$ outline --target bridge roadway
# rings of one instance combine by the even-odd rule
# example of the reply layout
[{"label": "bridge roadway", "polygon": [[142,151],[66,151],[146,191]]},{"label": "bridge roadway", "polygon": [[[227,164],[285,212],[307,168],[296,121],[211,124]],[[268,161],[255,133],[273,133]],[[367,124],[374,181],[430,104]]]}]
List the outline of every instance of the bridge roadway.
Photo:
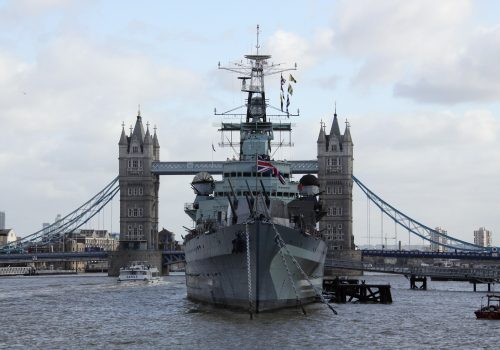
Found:
[{"label": "bridge roadway", "polygon": [[[152,165],[151,170],[154,174],[161,175],[195,175],[201,172],[207,172],[214,175],[221,175],[223,172],[223,165],[227,163],[227,161],[215,161],[211,162],[207,161],[200,161],[196,162],[153,162]],[[294,174],[318,174],[318,164],[317,160],[296,160],[294,161],[287,161],[291,166],[291,172]]]},{"label": "bridge roadway", "polygon": [[418,276],[433,277],[447,279],[491,282],[500,283],[500,269],[490,268],[473,268],[451,267],[419,266],[405,266],[389,264],[373,264],[361,261],[341,260],[329,260],[325,263],[325,267],[329,268],[367,271],[383,273],[398,274],[409,276],[413,275]]},{"label": "bridge roadway", "polygon": [[[0,254],[0,264],[30,263],[31,262],[51,262],[74,261],[101,261],[108,260],[109,256],[108,252],[104,251],[99,252],[65,252],[43,253],[13,254]],[[164,265],[167,265],[185,261],[184,251],[162,251]]]},{"label": "bridge roadway", "polygon": [[33,262],[50,262],[73,261],[102,261],[108,259],[108,252],[104,251],[99,252],[64,252],[42,253],[13,254],[0,254],[0,264],[24,263]]},{"label": "bridge roadway", "polygon": [[421,251],[415,250],[411,251],[399,250],[371,250],[365,249],[361,251],[363,257],[382,257],[413,258],[429,258],[452,259],[477,260],[496,260],[500,261],[500,255],[496,252],[472,252],[474,251],[467,252],[463,251],[453,252],[439,252]]}]

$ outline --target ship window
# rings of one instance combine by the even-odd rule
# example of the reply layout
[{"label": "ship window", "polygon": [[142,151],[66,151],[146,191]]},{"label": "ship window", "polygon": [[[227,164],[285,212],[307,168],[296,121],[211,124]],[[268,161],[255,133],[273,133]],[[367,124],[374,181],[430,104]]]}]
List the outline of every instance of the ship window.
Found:
[{"label": "ship window", "polygon": [[237,196],[241,196],[242,194],[242,192],[241,191],[237,191]]},{"label": "ship window", "polygon": [[249,172],[244,172],[243,175],[245,177],[250,177],[251,175],[251,173]]},{"label": "ship window", "polygon": [[224,173],[224,175],[223,173],[224,177],[229,177],[229,173]]},{"label": "ship window", "polygon": [[277,192],[277,196],[279,197],[283,196],[283,193],[281,192]]},{"label": "ship window", "polygon": [[290,174],[287,173],[282,175],[286,178],[290,178]]},{"label": "ship window", "polygon": [[230,175],[230,177],[236,177],[236,172],[231,172]]}]

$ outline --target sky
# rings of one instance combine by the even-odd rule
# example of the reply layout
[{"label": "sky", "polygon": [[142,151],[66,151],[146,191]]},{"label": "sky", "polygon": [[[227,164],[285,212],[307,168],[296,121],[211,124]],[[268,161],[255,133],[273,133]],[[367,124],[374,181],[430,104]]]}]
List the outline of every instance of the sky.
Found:
[{"label": "sky", "polygon": [[[139,104],[143,121],[157,127],[161,161],[222,160],[232,156],[232,149],[210,147],[220,141],[216,126],[220,119],[212,112],[228,110],[244,103],[235,74],[217,69],[218,62],[224,65],[241,60],[244,54],[255,53],[256,25],[260,24],[260,53],[272,54],[272,62],[298,67],[290,109],[300,109],[300,116],[294,118],[293,148],[279,149],[275,158],[294,159],[316,159],[316,140],[322,120],[330,126],[336,104],[342,130],[347,119],[354,142],[354,175],[398,210],[431,227],[441,226],[452,236],[473,242],[473,231],[483,226],[492,231],[494,244],[500,244],[500,67],[500,2],[483,0],[401,1],[266,1],[238,2],[234,1],[202,2],[132,1],[0,0],[0,211],[6,212],[6,224],[22,237],[40,229],[43,222],[52,222],[57,214],[68,214],[93,196],[118,174],[118,143],[122,127],[134,124]],[[175,232],[178,239],[192,223],[183,211],[184,203],[194,201],[189,176],[163,176],[160,180],[160,226]],[[354,232],[356,245],[371,241],[407,239],[407,233],[380,219],[380,212],[369,205],[359,189],[354,190]],[[118,199],[89,225],[118,231]],[[270,77],[265,83],[270,105],[279,106],[279,77]]]}]

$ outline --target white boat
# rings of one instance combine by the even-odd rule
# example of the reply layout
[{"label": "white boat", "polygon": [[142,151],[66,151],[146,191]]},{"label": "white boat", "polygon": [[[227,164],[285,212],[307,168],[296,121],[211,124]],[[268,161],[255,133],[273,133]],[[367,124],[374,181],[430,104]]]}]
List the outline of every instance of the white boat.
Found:
[{"label": "white boat", "polygon": [[135,261],[130,263],[130,265],[120,268],[120,273],[118,278],[118,282],[127,281],[134,281],[155,282],[160,280],[161,278],[158,268],[150,265],[148,265],[144,262],[139,262]]}]

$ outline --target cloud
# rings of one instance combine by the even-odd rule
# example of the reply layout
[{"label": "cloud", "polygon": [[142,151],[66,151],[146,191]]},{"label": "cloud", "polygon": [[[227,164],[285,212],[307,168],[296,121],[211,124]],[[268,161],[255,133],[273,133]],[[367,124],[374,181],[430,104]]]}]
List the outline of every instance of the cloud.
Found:
[{"label": "cloud", "polygon": [[326,29],[322,29],[315,32],[312,39],[308,40],[295,33],[279,30],[274,33],[267,41],[265,46],[271,52],[273,52],[273,62],[282,63],[292,64],[296,62],[300,64],[301,69],[306,70],[310,68],[320,60],[324,58],[332,49],[333,31]]},{"label": "cloud", "polygon": [[[65,35],[56,37],[39,50],[34,60],[27,61],[11,52],[0,51],[0,99],[2,134],[2,147],[0,151],[0,191],[3,203],[9,202],[9,221],[19,223],[16,231],[20,234],[26,234],[39,228],[32,223],[47,221],[59,212],[69,211],[81,204],[113,178],[117,172],[117,143],[119,138],[121,121],[133,124],[138,102],[143,105],[145,120],[156,120],[160,130],[170,130],[169,121],[184,114],[174,114],[177,104],[188,104],[195,89],[204,90],[204,84],[196,75],[188,70],[172,65],[156,63],[149,57],[140,53],[132,53],[117,47],[108,47],[98,42],[90,42],[85,36]],[[29,214],[32,218],[27,222],[21,218],[25,213],[22,203],[27,200],[40,210]],[[185,128],[178,128],[186,135],[190,132]],[[61,203],[73,203],[69,206],[61,208]],[[171,102],[166,107],[165,101]]]},{"label": "cloud", "polygon": [[[472,241],[472,231],[481,226],[492,228],[500,226],[500,222],[495,214],[500,186],[497,179],[500,172],[500,138],[497,136],[500,130],[499,116],[487,110],[470,110],[463,113],[446,111],[440,112],[425,112],[398,114],[392,113],[381,116],[369,114],[351,116],[351,131],[355,146],[354,174],[381,197],[397,208],[411,217],[431,227],[440,226],[447,228],[451,235]],[[364,227],[366,214],[366,200],[358,191],[355,200],[355,215],[357,224]]]},{"label": "cloud", "polygon": [[500,88],[498,84],[500,77],[500,71],[496,68],[500,54],[500,27],[493,28],[482,28],[476,32],[453,59],[444,62],[441,60],[422,66],[419,73],[395,83],[394,92],[396,96],[410,98],[418,102],[428,102],[454,104],[455,103],[477,101],[498,101],[500,97]]},{"label": "cloud", "polygon": [[500,74],[496,66],[500,52],[500,26],[487,27],[472,15],[476,9],[470,1],[422,1],[401,4],[399,1],[389,0],[375,2],[363,1],[354,3],[345,1],[339,4],[333,23],[335,52],[350,56],[360,64],[357,74],[351,78],[351,82],[355,87],[363,89],[380,84],[393,86],[394,96],[408,98],[421,103],[430,103],[451,104],[474,101],[498,101],[500,97],[500,89],[497,84]]}]

